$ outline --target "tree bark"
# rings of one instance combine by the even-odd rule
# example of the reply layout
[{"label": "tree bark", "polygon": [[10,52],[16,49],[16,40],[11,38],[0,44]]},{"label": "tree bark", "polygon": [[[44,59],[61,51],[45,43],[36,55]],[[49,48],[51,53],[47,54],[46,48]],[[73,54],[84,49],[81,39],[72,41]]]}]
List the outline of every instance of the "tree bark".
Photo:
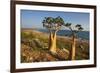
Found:
[{"label": "tree bark", "polygon": [[53,33],[55,34],[51,33],[50,32],[49,41],[49,49],[52,53],[56,53],[56,32]]},{"label": "tree bark", "polygon": [[75,54],[76,52],[75,53],[76,48],[75,44],[76,46],[76,40],[75,35],[73,35],[72,42],[72,51],[71,60],[75,60]]}]

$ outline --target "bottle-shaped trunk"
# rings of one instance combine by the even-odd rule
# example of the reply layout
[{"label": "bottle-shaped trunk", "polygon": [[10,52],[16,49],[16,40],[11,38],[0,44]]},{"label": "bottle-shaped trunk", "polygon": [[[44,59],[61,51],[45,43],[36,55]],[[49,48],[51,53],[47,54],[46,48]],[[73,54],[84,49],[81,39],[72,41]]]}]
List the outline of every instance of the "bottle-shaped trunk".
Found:
[{"label": "bottle-shaped trunk", "polygon": [[75,60],[75,55],[76,51],[75,53],[76,49],[76,45],[75,47],[76,43],[76,39],[74,34],[72,40],[72,52],[71,59],[74,60]]},{"label": "bottle-shaped trunk", "polygon": [[49,48],[52,53],[56,53],[56,33],[52,34],[50,34],[50,37],[49,40],[50,38],[49,43]]}]

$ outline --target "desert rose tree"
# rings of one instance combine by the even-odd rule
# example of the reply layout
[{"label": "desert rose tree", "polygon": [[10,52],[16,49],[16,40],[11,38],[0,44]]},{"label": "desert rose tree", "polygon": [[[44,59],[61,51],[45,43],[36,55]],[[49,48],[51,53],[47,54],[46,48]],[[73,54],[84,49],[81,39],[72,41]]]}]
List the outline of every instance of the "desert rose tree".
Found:
[{"label": "desert rose tree", "polygon": [[72,36],[72,46],[70,54],[71,54],[70,57],[71,55],[71,60],[75,60],[76,47],[76,40],[77,34],[78,32],[83,30],[83,27],[79,24],[75,25],[75,27],[70,26],[73,24],[71,23],[67,23],[63,25],[65,26],[71,30]]},{"label": "desert rose tree", "polygon": [[63,24],[64,26],[64,22],[63,19],[59,16],[55,18],[51,17],[45,17],[42,23],[43,23],[43,27],[44,27],[49,30],[50,35],[49,36],[49,49],[51,53],[56,54],[56,34],[60,29]]}]

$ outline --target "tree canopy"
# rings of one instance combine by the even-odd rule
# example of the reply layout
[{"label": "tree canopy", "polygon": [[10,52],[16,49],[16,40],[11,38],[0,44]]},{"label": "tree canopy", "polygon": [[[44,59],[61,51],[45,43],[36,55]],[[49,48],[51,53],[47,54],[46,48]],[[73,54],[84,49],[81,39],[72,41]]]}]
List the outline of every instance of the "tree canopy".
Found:
[{"label": "tree canopy", "polygon": [[45,27],[50,30],[55,30],[55,31],[59,30],[62,25],[64,24],[64,20],[59,16],[55,18],[51,17],[45,17],[42,23],[43,23],[43,27]]}]

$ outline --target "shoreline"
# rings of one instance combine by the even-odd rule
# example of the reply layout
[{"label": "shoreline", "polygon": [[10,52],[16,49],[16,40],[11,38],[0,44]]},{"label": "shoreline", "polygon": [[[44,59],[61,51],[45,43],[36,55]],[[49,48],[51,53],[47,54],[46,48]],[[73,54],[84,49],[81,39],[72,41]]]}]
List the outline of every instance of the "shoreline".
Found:
[{"label": "shoreline", "polygon": [[[21,28],[22,31],[33,32],[34,34],[34,32],[42,34],[48,36],[50,34],[45,32],[39,31],[35,28]],[[65,36],[57,35],[58,38],[61,38],[71,40],[72,38],[68,36]],[[89,40],[84,39],[80,38],[76,38],[76,41],[87,42],[89,43]]]}]

